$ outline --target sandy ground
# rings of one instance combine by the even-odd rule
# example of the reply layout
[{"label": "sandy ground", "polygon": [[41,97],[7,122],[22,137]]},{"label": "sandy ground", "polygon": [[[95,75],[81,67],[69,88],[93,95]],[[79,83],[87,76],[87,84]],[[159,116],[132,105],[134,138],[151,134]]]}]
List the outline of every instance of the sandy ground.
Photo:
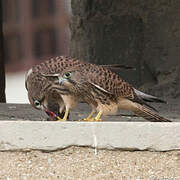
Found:
[{"label": "sandy ground", "polygon": [[143,179],[148,180],[180,180],[180,151],[168,152],[159,152],[137,151],[132,152],[126,151],[120,151],[98,150],[96,155],[94,149],[87,148],[83,147],[71,147],[64,150],[53,152],[42,152],[38,151],[24,152],[0,152],[0,179],[5,180],[5,179],[10,180],[46,180],[44,179],[53,180],[59,179],[62,180],[71,180],[75,179],[80,180],[108,180],[113,179],[117,180],[122,179],[134,179],[139,180]]}]

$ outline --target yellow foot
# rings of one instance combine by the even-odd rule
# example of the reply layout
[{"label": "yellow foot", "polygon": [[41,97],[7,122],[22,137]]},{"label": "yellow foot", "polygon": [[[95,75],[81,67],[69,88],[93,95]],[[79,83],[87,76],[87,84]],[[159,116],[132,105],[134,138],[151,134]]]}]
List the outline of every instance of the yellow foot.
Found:
[{"label": "yellow foot", "polygon": [[91,118],[86,118],[81,121],[94,122],[101,122],[102,120],[101,119]]},{"label": "yellow foot", "polygon": [[62,120],[59,116],[55,117],[57,118],[57,121],[62,122],[62,121],[66,121],[68,119],[63,118]]},{"label": "yellow foot", "polygon": [[62,119],[58,119],[57,121],[61,122],[66,120]]},{"label": "yellow foot", "polygon": [[102,122],[102,119],[96,119],[95,117],[95,121],[98,122]]},{"label": "yellow foot", "polygon": [[65,114],[62,120],[58,115],[57,117],[57,121],[61,121],[59,122],[63,121],[67,121],[68,116],[69,112],[69,109],[66,109]]}]

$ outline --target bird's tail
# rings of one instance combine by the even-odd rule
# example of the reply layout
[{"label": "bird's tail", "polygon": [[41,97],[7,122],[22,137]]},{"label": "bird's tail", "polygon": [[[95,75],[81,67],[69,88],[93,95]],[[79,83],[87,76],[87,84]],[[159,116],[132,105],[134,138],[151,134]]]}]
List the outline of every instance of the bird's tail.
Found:
[{"label": "bird's tail", "polygon": [[136,94],[138,97],[138,98],[142,99],[147,102],[151,102],[164,103],[168,103],[166,101],[154,96],[144,93],[134,88],[134,90]]},{"label": "bird's tail", "polygon": [[112,71],[117,70],[136,70],[134,67],[121,64],[109,64],[105,65],[99,65],[106,68]]},{"label": "bird's tail", "polygon": [[136,107],[133,111],[136,115],[144,118],[149,121],[154,122],[172,122],[172,121],[163,117],[159,115],[155,112],[144,106],[137,103],[136,102]]}]

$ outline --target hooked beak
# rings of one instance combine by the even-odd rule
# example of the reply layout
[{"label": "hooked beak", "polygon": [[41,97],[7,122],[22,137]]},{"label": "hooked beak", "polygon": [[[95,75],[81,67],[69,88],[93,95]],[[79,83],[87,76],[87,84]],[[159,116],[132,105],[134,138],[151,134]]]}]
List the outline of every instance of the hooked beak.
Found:
[{"label": "hooked beak", "polygon": [[67,80],[62,77],[59,77],[59,83],[61,86],[63,82]]},{"label": "hooked beak", "polygon": [[42,103],[41,108],[43,111],[46,111],[47,107],[43,104]]}]

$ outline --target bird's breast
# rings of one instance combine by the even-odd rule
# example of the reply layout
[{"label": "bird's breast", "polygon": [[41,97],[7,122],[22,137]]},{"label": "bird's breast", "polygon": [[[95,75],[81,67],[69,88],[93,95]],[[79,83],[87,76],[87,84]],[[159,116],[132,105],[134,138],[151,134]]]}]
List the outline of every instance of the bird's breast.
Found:
[{"label": "bird's breast", "polygon": [[73,108],[77,105],[78,101],[78,100],[75,96],[71,95],[61,95],[62,98],[66,107],[71,109],[72,108]]}]

